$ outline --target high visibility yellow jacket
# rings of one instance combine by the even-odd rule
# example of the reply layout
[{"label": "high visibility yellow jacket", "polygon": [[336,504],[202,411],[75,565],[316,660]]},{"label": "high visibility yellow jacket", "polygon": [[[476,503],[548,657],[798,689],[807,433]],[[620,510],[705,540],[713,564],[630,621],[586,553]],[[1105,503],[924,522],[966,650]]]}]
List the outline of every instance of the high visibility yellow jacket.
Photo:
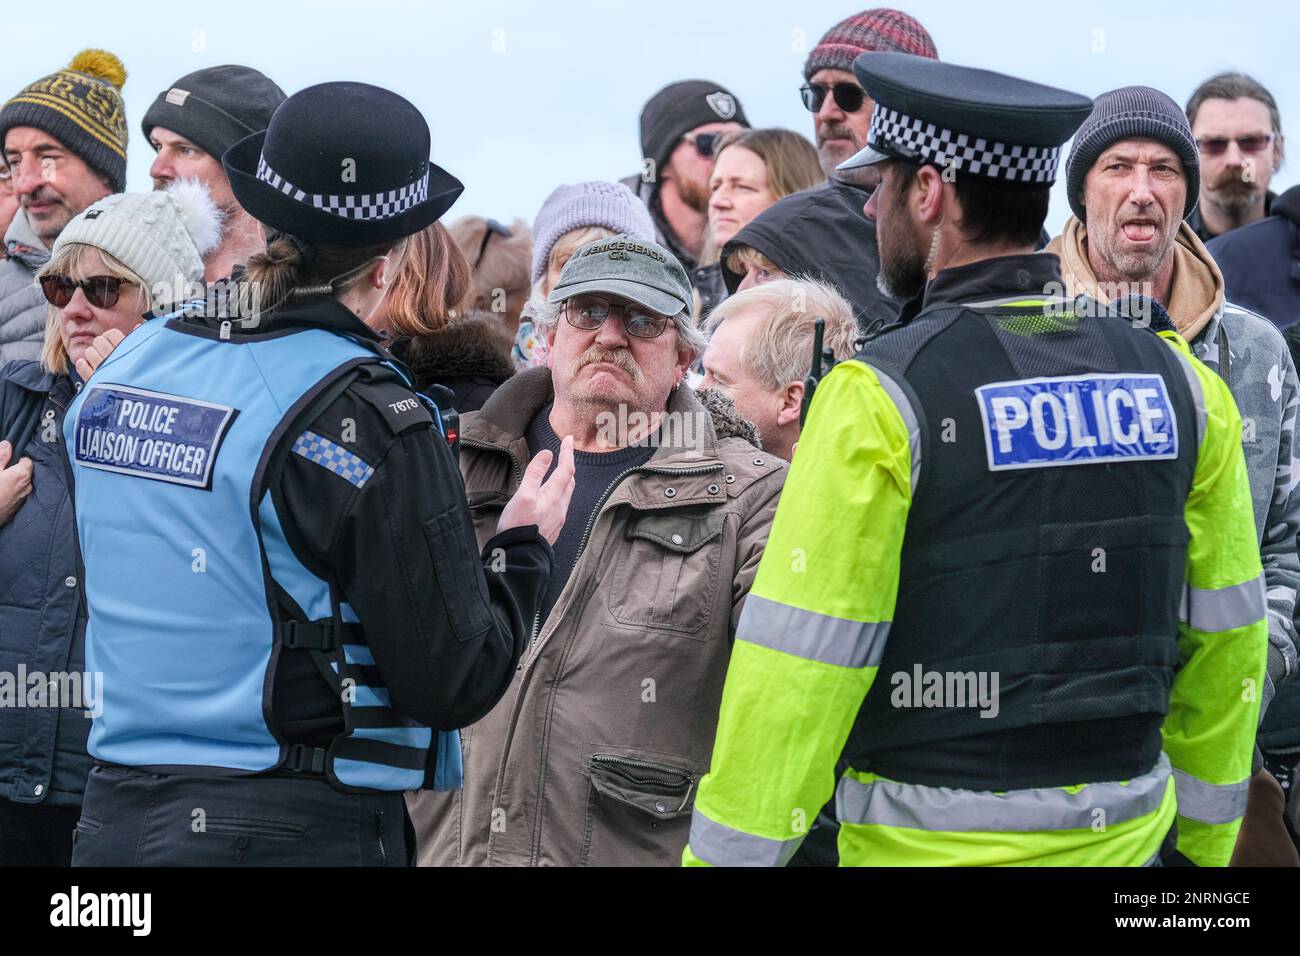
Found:
[{"label": "high visibility yellow jacket", "polygon": [[[1161,334],[1195,368],[1206,423],[1184,516],[1190,536],[1178,636],[1179,662],[1162,731],[1164,752],[1150,773],[1128,781],[1082,782],[1076,786],[992,792],[921,786],[847,769],[837,787],[833,771],[865,696],[870,691],[894,612],[913,483],[909,428],[885,385],[865,360],[842,363],[819,386],[748,603],[741,615],[723,696],[711,771],[701,782],[684,862],[688,865],[783,865],[793,856],[817,812],[836,790],[841,865],[1141,865],[1154,861],[1176,815],[1179,850],[1198,865],[1227,865],[1244,808],[1268,644],[1260,561],[1241,441],[1242,421],[1225,383],[1194,358],[1176,334]],[[807,655],[776,649],[764,634],[774,619],[808,629]],[[876,645],[869,655],[827,651],[837,642],[865,642]]]}]

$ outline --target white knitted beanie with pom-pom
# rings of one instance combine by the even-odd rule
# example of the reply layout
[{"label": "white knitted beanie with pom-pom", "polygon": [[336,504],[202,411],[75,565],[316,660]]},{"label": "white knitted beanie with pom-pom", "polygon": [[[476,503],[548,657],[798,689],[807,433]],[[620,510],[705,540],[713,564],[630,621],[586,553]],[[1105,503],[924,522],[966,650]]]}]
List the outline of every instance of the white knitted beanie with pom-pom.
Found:
[{"label": "white knitted beanie with pom-pom", "polygon": [[186,299],[204,276],[204,258],[221,244],[222,216],[204,184],[194,179],[180,179],[163,190],[146,193],[118,193],[99,200],[71,220],[54,243],[53,254],[69,244],[89,245],[110,254],[143,280],[156,312],[164,311]]}]

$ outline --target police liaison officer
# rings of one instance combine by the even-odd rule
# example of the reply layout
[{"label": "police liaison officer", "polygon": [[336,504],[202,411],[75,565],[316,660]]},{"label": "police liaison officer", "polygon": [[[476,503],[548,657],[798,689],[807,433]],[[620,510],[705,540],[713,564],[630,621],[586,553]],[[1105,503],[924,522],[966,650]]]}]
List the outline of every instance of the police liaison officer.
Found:
[{"label": "police liaison officer", "polygon": [[262,864],[406,865],[413,854],[401,791],[460,786],[459,728],[482,717],[507,689],[542,599],[572,486],[572,448],[563,446],[554,476],[541,483],[550,460],[533,462],[482,555],[477,550],[458,469],[431,409],[416,394],[364,323],[400,263],[405,238],[440,218],[463,190],[456,179],[429,161],[430,132],[415,106],[390,91],[358,83],[328,83],[304,90],[279,106],[267,131],[243,139],[223,157],[235,196],[268,233],[267,249],[248,261],[242,317],[175,316],[147,322],[121,342],[85,385],[69,410],[66,426],[89,611],[87,668],[103,673],[103,707],[89,734],[94,766],[75,835],[74,865]]},{"label": "police liaison officer", "polygon": [[[1225,866],[1231,854],[1247,792],[1258,700],[1267,649],[1264,594],[1236,408],[1223,382],[1194,359],[1175,333],[1139,328],[1086,299],[1062,299],[1057,257],[1033,254],[1062,145],[1091,111],[1087,98],[997,74],[893,53],[867,53],[853,63],[857,78],[875,102],[867,147],[844,166],[879,165],[883,179],[865,209],[879,224],[882,284],[909,301],[900,321],[832,371],[818,389],[756,580],[738,625],[709,776],[701,781],[685,860],[688,864],[775,865],[787,862],[834,788],[840,863],[851,865],[1144,865],[1163,860]],[[841,751],[848,767],[835,786],[833,769]]]}]

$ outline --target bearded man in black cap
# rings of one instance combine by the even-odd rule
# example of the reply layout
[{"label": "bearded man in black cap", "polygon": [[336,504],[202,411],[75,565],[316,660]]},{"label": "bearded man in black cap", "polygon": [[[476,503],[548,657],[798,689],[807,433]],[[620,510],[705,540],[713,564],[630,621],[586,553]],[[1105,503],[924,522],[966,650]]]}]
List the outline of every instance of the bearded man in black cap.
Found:
[{"label": "bearded man in black cap", "polygon": [[714,148],[724,134],[750,126],[740,102],[727,88],[708,80],[686,80],[672,83],[655,93],[646,103],[640,115],[640,139],[643,156],[641,173],[622,180],[646,205],[656,226],[656,240],[672,252],[687,272],[705,304],[720,298],[718,270],[698,265],[704,245],[709,197],[708,181],[713,165]]},{"label": "bearded man in black cap", "polygon": [[222,158],[235,198],[267,231],[266,249],[250,257],[244,279],[258,308],[248,323],[207,316],[159,317],[136,328],[100,366],[68,408],[66,421],[88,607],[87,660],[106,688],[88,742],[97,763],[88,780],[73,865],[299,865],[402,866],[410,861],[403,790],[459,788],[461,750],[456,730],[487,713],[507,689],[548,585],[554,540],[564,522],[573,476],[572,440],[535,457],[480,556],[456,463],[436,419],[365,323],[399,268],[406,239],[441,217],[463,190],[460,181],[429,161],[429,129],[413,104],[386,90],[358,83],[328,83],[306,89],[280,104],[267,129],[240,140]]},{"label": "bearded man in black cap", "polygon": [[284,92],[270,79],[255,69],[232,64],[202,69],[183,76],[159,94],[142,119],[142,132],[157,154],[149,172],[158,190],[179,178],[195,178],[204,184],[222,215],[220,244],[204,258],[206,282],[228,277],[233,267],[264,246],[259,225],[237,203],[221,164],[221,157],[230,146],[253,133],[265,130],[275,110],[285,98]]},{"label": "bearded man in black cap", "polygon": [[1242,680],[1262,681],[1267,643],[1264,594],[1236,409],[1225,386],[1173,337],[1168,343],[1091,303],[1044,294],[1061,283],[1058,259],[1034,254],[1062,144],[1092,111],[1088,98],[1006,76],[896,53],[867,53],[854,60],[855,76],[875,102],[867,147],[844,166],[879,165],[882,180],[865,209],[879,223],[882,288],[909,300],[899,324],[868,341],[861,355],[836,367],[817,391],[753,588],[737,627],[710,773],[700,782],[687,863],[778,865],[797,852],[813,813],[828,799],[837,757],[848,765],[835,791],[840,862],[849,865],[1144,865],[1172,849],[1175,816],[1178,850],[1199,864],[1227,864],[1240,821],[1259,699],[1241,695]]}]

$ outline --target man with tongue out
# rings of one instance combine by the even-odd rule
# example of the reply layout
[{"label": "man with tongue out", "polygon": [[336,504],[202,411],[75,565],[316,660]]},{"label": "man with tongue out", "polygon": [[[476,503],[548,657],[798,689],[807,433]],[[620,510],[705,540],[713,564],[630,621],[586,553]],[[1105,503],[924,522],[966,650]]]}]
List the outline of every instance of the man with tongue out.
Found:
[{"label": "man with tongue out", "polygon": [[[1186,220],[1196,207],[1200,183],[1198,152],[1184,113],[1168,96],[1152,88],[1135,86],[1115,90],[1096,98],[1094,111],[1077,132],[1067,167],[1068,198],[1074,214],[1045,251],[1059,256],[1069,295],[1084,293],[1104,302],[1136,293],[1164,304],[1181,336],[1188,341],[1197,357],[1217,372],[1229,386],[1243,419],[1243,442],[1267,588],[1270,647],[1266,687],[1262,690],[1261,719],[1276,687],[1296,671],[1296,634],[1292,620],[1300,574],[1296,535],[1300,519],[1294,439],[1298,387],[1296,371],[1282,336],[1268,320],[1226,301],[1223,275]],[[1234,862],[1239,864],[1298,863],[1281,824],[1282,792],[1275,779],[1257,766]]]}]

